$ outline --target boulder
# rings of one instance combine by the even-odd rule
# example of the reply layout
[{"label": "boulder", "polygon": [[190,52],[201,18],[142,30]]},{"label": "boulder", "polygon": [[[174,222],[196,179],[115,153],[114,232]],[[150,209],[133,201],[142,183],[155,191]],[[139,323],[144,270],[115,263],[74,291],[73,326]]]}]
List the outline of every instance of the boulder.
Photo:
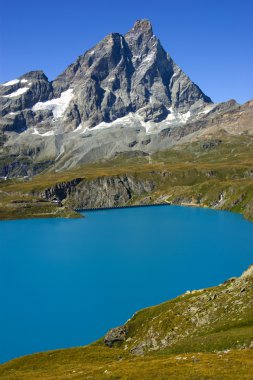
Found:
[{"label": "boulder", "polygon": [[120,326],[112,329],[105,335],[104,342],[108,347],[112,347],[115,343],[125,341],[126,337],[127,331],[125,326]]}]

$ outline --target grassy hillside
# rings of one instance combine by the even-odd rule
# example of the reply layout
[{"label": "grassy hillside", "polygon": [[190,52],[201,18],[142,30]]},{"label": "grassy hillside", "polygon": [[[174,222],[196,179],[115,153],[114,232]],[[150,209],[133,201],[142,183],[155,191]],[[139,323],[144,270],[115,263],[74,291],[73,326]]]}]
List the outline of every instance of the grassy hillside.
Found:
[{"label": "grassy hillside", "polygon": [[187,293],[160,305],[142,310],[135,314],[124,326],[126,333],[122,340],[112,342],[111,347],[105,345],[103,339],[91,345],[84,347],[46,352],[28,356],[13,360],[0,366],[0,378],[5,380],[62,379],[120,379],[124,380],[153,379],[210,379],[217,380],[252,379],[253,367],[253,266],[242,277],[228,281],[220,286]]},{"label": "grassy hillside", "polygon": [[174,353],[179,354],[185,352],[208,352],[249,347],[253,341],[253,270],[251,276],[245,278],[233,279],[217,287],[190,292],[157,306],[145,309],[135,314],[133,318],[126,324],[127,335],[127,341],[122,343],[125,350],[144,354],[149,352],[156,351],[170,354]]},{"label": "grassy hillside", "polygon": [[224,352],[220,353],[198,353],[178,355],[149,355],[142,357],[136,357],[125,354],[119,349],[109,349],[102,347],[86,347],[45,353],[14,360],[4,365],[0,366],[0,373],[1,379],[8,380],[32,380],[43,379],[47,380],[68,379],[78,380],[82,379],[98,380],[107,379],[114,380],[118,379],[123,380],[144,380],[154,379],[165,380],[169,379],[178,380],[233,380],[237,379],[252,380],[253,365],[252,360],[252,350],[248,349],[240,351],[238,350],[232,350],[228,353]]}]

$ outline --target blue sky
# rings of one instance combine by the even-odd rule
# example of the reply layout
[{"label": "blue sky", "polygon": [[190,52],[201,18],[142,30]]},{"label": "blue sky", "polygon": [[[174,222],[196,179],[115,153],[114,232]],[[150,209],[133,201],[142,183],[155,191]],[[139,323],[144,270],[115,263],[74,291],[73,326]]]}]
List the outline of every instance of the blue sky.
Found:
[{"label": "blue sky", "polygon": [[154,31],[174,60],[191,78],[208,95],[216,102],[223,101],[234,98],[241,103],[253,98],[253,28],[252,24],[253,1],[249,0],[208,0],[177,1],[163,0],[109,0],[105,1],[57,0],[34,1],[30,0],[0,0],[0,83],[15,78],[28,71],[42,68],[49,79],[53,79],[80,55],[95,44],[110,32],[118,32],[123,34],[131,28],[136,19],[147,18],[152,22]]}]

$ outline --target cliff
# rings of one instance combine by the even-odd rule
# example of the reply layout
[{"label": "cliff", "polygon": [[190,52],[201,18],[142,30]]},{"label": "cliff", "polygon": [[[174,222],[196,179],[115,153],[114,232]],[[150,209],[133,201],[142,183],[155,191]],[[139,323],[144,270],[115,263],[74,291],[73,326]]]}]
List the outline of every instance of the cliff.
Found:
[{"label": "cliff", "polygon": [[40,196],[45,199],[51,200],[55,197],[61,201],[65,201],[69,206],[75,209],[84,209],[110,207],[114,207],[128,205],[134,197],[144,196],[153,191],[155,186],[153,181],[145,179],[136,178],[132,175],[120,175],[122,176],[102,177],[88,180],[84,179],[77,179],[69,182],[57,184],[54,186],[45,190]]}]

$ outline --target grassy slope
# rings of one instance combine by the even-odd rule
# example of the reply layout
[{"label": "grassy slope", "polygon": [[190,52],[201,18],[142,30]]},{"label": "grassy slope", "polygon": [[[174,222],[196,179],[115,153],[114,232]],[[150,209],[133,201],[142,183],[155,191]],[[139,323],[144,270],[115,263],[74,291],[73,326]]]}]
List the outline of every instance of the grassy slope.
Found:
[{"label": "grassy slope", "polygon": [[21,359],[17,359],[0,367],[0,373],[1,379],[10,380],[28,380],[43,379],[47,380],[66,379],[83,379],[98,380],[102,379],[141,380],[155,379],[164,380],[172,379],[177,380],[199,380],[203,379],[224,380],[231,380],[240,379],[251,380],[253,371],[252,350],[248,349],[243,351],[233,350],[228,353],[216,354],[218,353],[205,353],[177,355],[168,355],[136,357],[122,354],[121,350],[117,349],[110,349],[99,347],[86,347],[82,348],[78,348],[39,354]]},{"label": "grassy slope", "polygon": [[133,317],[126,325],[128,331],[127,336],[127,340],[124,344],[124,349],[134,352],[136,348],[143,348],[143,353],[155,351],[161,351],[170,354],[174,353],[179,354],[185,352],[196,352],[200,351],[204,352],[229,349],[234,348],[248,347],[253,339],[253,277],[246,280],[230,283],[216,287],[192,292],[178,297],[172,300],[156,306],[142,310],[134,315]]},{"label": "grassy slope", "polygon": [[[211,149],[203,149],[203,142],[196,142],[155,154],[151,157],[130,158],[124,154],[109,161],[86,165],[66,172],[48,172],[34,177],[31,181],[11,180],[0,182],[0,219],[6,219],[49,216],[78,217],[70,208],[58,208],[49,203],[37,203],[38,197],[34,194],[58,183],[69,181],[75,178],[91,179],[104,176],[114,176],[122,174],[130,174],[138,178],[149,179],[155,182],[156,187],[153,193],[145,194],[141,197],[132,199],[129,204],[142,202],[147,203],[155,203],[162,199],[178,204],[192,204],[229,210],[242,213],[249,219],[253,220],[253,138],[246,136],[228,137],[226,135],[222,137],[222,143]],[[221,192],[224,196],[224,201],[218,203]],[[12,201],[21,200],[19,204]],[[28,207],[23,207],[26,201]]]},{"label": "grassy slope", "polygon": [[[28,356],[13,360],[0,366],[0,378],[5,380],[22,379],[28,380],[39,379],[143,379],[216,379],[252,379],[253,367],[253,352],[252,348],[253,336],[253,280],[252,276],[237,280],[220,286],[186,294],[157,306],[139,311],[126,325],[128,329],[127,340],[121,344],[111,348],[106,347],[101,340],[91,345],[84,347],[46,352]],[[138,356],[131,353],[133,347],[141,342],[145,342],[145,355]],[[172,332],[176,330],[176,338],[167,341],[168,347],[164,347],[163,338]],[[204,323],[200,322],[203,310],[208,317]],[[200,319],[194,319],[198,312]],[[152,327],[153,336],[149,334]],[[154,338],[158,341],[154,344]],[[153,348],[158,344],[159,348]]]}]

